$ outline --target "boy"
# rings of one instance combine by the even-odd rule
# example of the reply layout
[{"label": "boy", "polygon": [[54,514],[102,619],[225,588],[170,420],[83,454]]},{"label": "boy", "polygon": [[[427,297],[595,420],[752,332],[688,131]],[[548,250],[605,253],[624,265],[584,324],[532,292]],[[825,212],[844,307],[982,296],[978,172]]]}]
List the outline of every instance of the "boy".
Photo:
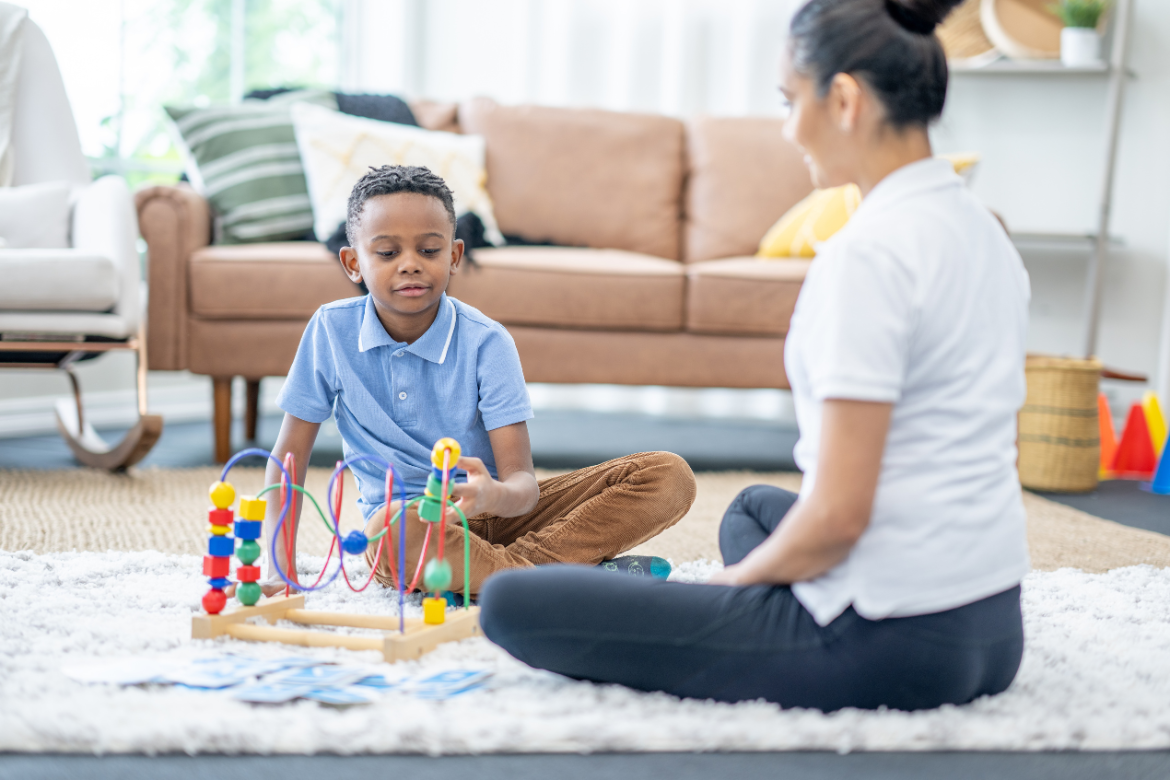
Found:
[{"label": "boy", "polygon": [[[433,443],[444,435],[458,440],[464,454],[455,465],[467,473],[466,482],[456,483],[453,495],[468,518],[471,531],[470,591],[475,594],[494,571],[552,563],[600,564],[645,541],[681,519],[696,496],[693,474],[682,459],[670,453],[642,453],[539,482],[535,478],[526,421],[533,416],[516,348],[504,327],[444,293],[451,274],[458,272],[465,246],[453,237],[456,220],[452,194],[441,178],[422,167],[386,166],[372,170],[356,184],[349,199],[346,229],[350,244],[339,255],[349,279],[366,284],[370,294],[321,306],[310,321],[277,403],[286,413],[273,453],[279,460],[292,451],[302,477],[321,422],[335,414],[346,454],[373,454],[393,464],[410,500],[424,492]],[[383,470],[367,460],[353,465],[368,536],[382,529],[386,497]],[[449,589],[457,593],[463,588],[463,527],[451,511],[444,533],[453,576]],[[427,526],[412,508],[407,515],[407,583],[414,579]],[[650,567],[650,562],[629,556],[606,566],[636,573]],[[263,590],[270,595],[285,586],[270,566]],[[279,507],[272,501],[265,524],[266,540],[271,540]],[[391,580],[385,553],[375,577],[386,586]],[[279,469],[270,462],[266,475],[268,484],[279,482]],[[283,538],[277,542],[278,561],[287,573]],[[389,537],[396,558],[399,525],[395,524]],[[432,539],[427,558],[433,557],[437,539]],[[371,545],[366,557],[372,564],[375,545]]]}]

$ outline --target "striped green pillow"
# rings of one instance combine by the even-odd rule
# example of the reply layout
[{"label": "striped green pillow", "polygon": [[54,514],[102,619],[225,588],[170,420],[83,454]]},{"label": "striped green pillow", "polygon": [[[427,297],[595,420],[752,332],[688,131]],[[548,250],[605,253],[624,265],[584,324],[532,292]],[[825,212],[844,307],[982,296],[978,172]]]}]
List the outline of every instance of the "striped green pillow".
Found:
[{"label": "striped green pillow", "polygon": [[303,168],[290,115],[291,103],[309,102],[337,110],[336,97],[330,92],[304,90],[282,94],[265,101],[247,100],[238,104],[203,108],[166,108],[180,139],[187,162],[187,173],[194,186],[209,202],[216,215],[216,243],[232,244],[299,239],[312,229],[314,220]]}]

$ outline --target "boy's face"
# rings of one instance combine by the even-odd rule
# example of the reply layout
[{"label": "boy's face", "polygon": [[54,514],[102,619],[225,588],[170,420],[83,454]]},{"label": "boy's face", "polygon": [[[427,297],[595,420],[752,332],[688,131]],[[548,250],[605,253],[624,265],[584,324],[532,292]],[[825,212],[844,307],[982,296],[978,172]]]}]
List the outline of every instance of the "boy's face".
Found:
[{"label": "boy's face", "polygon": [[436,307],[452,273],[456,273],[463,254],[463,241],[454,239],[451,221],[441,201],[434,197],[416,193],[396,193],[372,197],[364,203],[355,238],[355,246],[343,248],[340,253],[342,264],[353,282],[364,281],[377,308],[381,321],[396,339],[403,340],[405,335],[393,331],[406,327],[408,334],[420,319],[426,319],[424,330],[435,319]]}]

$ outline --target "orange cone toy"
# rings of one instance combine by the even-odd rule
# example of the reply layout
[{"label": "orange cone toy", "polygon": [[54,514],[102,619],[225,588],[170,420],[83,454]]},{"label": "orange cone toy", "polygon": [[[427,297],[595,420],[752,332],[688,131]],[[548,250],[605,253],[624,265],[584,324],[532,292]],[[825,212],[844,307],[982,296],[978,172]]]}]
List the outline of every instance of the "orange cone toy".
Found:
[{"label": "orange cone toy", "polygon": [[1099,393],[1098,400],[1099,433],[1100,445],[1100,458],[1099,479],[1108,479],[1112,477],[1112,469],[1116,456],[1118,444],[1113,423],[1112,416],[1105,393]]}]

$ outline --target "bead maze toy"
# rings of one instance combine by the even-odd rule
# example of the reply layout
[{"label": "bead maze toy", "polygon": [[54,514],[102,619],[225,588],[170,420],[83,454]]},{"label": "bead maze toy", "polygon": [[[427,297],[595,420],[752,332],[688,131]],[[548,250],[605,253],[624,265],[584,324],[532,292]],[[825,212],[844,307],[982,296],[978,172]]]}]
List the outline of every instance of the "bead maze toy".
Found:
[{"label": "bead maze toy", "polygon": [[[460,456],[460,445],[454,439],[444,438],[435,443],[431,457],[433,467],[423,495],[408,501],[392,464],[372,455],[356,455],[338,463],[327,486],[328,520],[314,497],[297,484],[295,462],[290,453],[283,463],[267,450],[256,448],[240,451],[226,463],[219,480],[210,487],[210,535],[202,569],[211,586],[201,601],[206,614],[192,617],[192,638],[209,638],[225,635],[243,640],[281,642],[306,646],[329,646],[360,650],[379,650],[387,662],[417,658],[444,642],[479,635],[478,608],[470,606],[469,576],[470,560],[469,530],[465,514],[451,499],[451,471]],[[370,538],[357,529],[342,537],[339,520],[343,482],[338,481],[345,469],[362,460],[371,461],[386,469],[386,506],[381,531]],[[353,592],[365,591],[372,580],[384,552],[399,601],[399,615],[395,617],[304,610],[304,594],[291,594],[292,588],[309,592],[329,586],[339,575]],[[295,533],[297,492],[309,499],[333,536],[321,573],[311,586],[298,582],[294,560],[289,572],[282,570],[275,552],[283,531],[286,559],[291,561]],[[274,461],[281,470],[281,484],[268,486],[255,496],[240,496],[237,518],[232,515],[237,491],[227,478],[231,468],[244,458],[255,456]],[[444,530],[448,509],[455,510],[464,527],[463,572],[463,609],[448,615],[446,599],[440,594],[452,584],[452,569],[445,557]],[[284,596],[261,601],[259,542],[268,505],[263,496],[279,488],[280,510],[269,547],[269,561],[285,585]],[[421,554],[413,581],[406,583],[406,512],[417,504],[419,518],[428,523]],[[249,619],[262,616],[270,625],[281,619],[301,624],[384,629],[381,637],[337,635],[332,633],[254,625]],[[369,578],[360,588],[352,585],[345,570],[345,555],[364,554],[372,542],[378,546]],[[404,618],[405,593],[416,589],[421,572],[424,590],[432,595],[423,599],[423,618]],[[232,555],[237,558],[235,598],[242,606],[225,613]],[[399,523],[398,565],[390,551],[390,528]],[[426,560],[434,526],[440,525],[434,558]],[[391,515],[394,482],[398,482],[400,507]],[[336,548],[339,564],[322,584]]]}]

